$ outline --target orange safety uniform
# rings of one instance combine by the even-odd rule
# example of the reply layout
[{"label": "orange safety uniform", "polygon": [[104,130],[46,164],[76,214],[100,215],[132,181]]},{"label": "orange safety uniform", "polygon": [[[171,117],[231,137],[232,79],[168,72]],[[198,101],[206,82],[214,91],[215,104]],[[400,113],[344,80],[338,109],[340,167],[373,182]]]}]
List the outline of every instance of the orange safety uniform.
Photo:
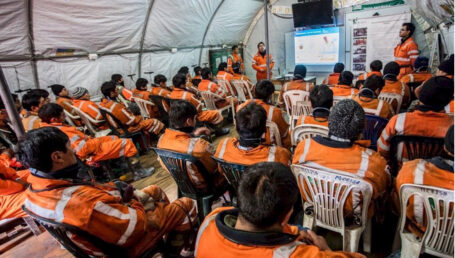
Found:
[{"label": "orange safety uniform", "polygon": [[154,87],[152,86],[150,91],[151,95],[155,96],[159,96],[164,98],[166,98],[162,100],[163,109],[164,108],[166,112],[169,112],[170,108],[168,103],[166,99],[169,99],[171,91],[170,91],[167,89],[159,87]]},{"label": "orange safety uniform", "polygon": [[227,137],[220,141],[214,156],[217,158],[224,160],[228,162],[246,165],[251,165],[262,162],[279,162],[283,164],[289,166],[291,158],[291,153],[286,149],[282,147],[274,145],[261,144],[256,147],[245,147],[241,146],[236,138],[229,138]]},{"label": "orange safety uniform", "polygon": [[389,103],[379,99],[375,98],[366,97],[366,96],[355,95],[352,99],[361,105],[366,113],[381,117],[386,119],[390,119],[394,114],[393,108],[392,107]]},{"label": "orange safety uniform", "polygon": [[136,132],[142,130],[158,135],[162,130],[164,128],[164,124],[158,120],[153,118],[147,119],[143,119],[140,115],[136,116],[129,111],[122,103],[118,103],[112,100],[109,100],[104,98],[100,104],[101,108],[102,108],[110,112],[114,116],[122,123],[128,126],[128,132]]},{"label": "orange safety uniform", "polygon": [[[232,80],[237,80],[246,82],[249,88],[251,93],[254,94],[254,87],[255,87],[251,81],[248,76],[240,74],[236,74],[234,73]],[[249,94],[248,96],[247,92],[245,88],[245,95],[248,99],[249,98]],[[236,89],[233,87],[231,88],[235,91]]]},{"label": "orange safety uniform", "polygon": [[[259,52],[257,52],[252,61],[252,68],[257,71],[256,75],[257,81],[267,79],[267,59],[266,55],[262,56]],[[274,66],[274,62],[272,57],[269,53],[269,60],[270,65],[269,69],[270,73],[270,78],[272,75],[272,70]]]},{"label": "orange safety uniform", "polygon": [[70,107],[75,104],[73,104],[73,100],[69,98],[63,97],[56,97],[56,99],[55,103],[61,106],[63,109],[72,114],[74,113],[72,108]]},{"label": "orange safety uniform", "polygon": [[315,118],[314,116],[310,115],[303,115],[299,117],[296,123],[296,126],[304,124],[318,125],[328,127],[328,116],[324,118],[323,117],[319,117]]},{"label": "orange safety uniform", "polygon": [[[267,120],[274,122],[277,126],[279,130],[282,141],[282,145],[287,148],[291,148],[291,140],[289,132],[288,134],[289,124],[284,120],[283,113],[281,109],[275,106],[268,104],[263,101],[259,99],[251,99],[253,100],[248,100],[242,104],[238,106],[237,111],[244,107],[250,103],[254,102],[257,104],[262,106],[265,110],[267,114]],[[267,128],[266,135],[266,143],[271,143],[270,134],[269,130]]]},{"label": "orange safety uniform", "polygon": [[316,246],[304,243],[303,232],[296,226],[287,224],[283,226],[282,232],[249,232],[235,229],[235,225],[238,217],[238,210],[231,207],[222,207],[214,210],[206,217],[199,230],[196,242],[195,252],[195,256],[200,258],[213,257],[233,258],[246,257],[261,257],[265,258],[280,257],[287,257],[291,258],[304,257],[336,257],[340,258],[355,257],[365,257],[357,253],[322,251]]},{"label": "orange safety uniform", "polygon": [[340,75],[340,73],[334,73],[330,74],[326,79],[324,79],[322,84],[329,85],[334,85],[338,84],[339,79]]},{"label": "orange safety uniform", "polygon": [[[137,89],[133,89],[133,96],[147,101],[151,101],[149,96],[152,94],[148,91],[142,91]],[[151,118],[155,118],[157,117],[158,107],[150,105],[147,105],[147,108]]]},{"label": "orange safety uniform", "polygon": [[36,129],[40,127],[41,120],[36,112],[28,111],[24,117],[23,116],[22,121],[25,131],[26,132],[30,130]]},{"label": "orange safety uniform", "polygon": [[[218,71],[217,76],[216,74],[216,79],[219,80],[224,80],[230,82],[233,78],[233,74],[223,71]],[[202,78],[201,80],[203,80]]]},{"label": "orange safety uniform", "polygon": [[410,73],[404,76],[400,79],[400,81],[406,84],[413,83],[422,83],[426,81],[432,77],[432,74],[426,71],[422,72],[416,72]]},{"label": "orange safety uniform", "polygon": [[284,100],[283,95],[286,91],[295,90],[300,90],[309,92],[313,89],[314,85],[313,84],[309,82],[305,82],[304,80],[295,80],[285,83],[281,89],[278,99],[278,105],[284,107],[285,103]]},{"label": "orange safety uniform", "polygon": [[208,91],[213,93],[217,95],[219,98],[215,103],[217,107],[218,108],[222,108],[227,106],[230,105],[231,101],[233,101],[235,106],[239,103],[238,102],[236,98],[230,97],[228,99],[228,95],[226,91],[221,87],[212,81],[203,79],[198,85],[198,89],[200,92],[204,91]]},{"label": "orange safety uniform", "polygon": [[[436,157],[429,160],[418,159],[410,161],[404,163],[396,179],[396,193],[400,193],[400,189],[403,184],[413,184],[438,187],[447,189],[454,190],[454,177],[453,160],[445,160],[439,157]],[[410,200],[406,209],[407,218],[411,222],[406,224],[410,231],[421,237],[426,230],[426,218],[423,205],[423,199],[413,196]]]},{"label": "orange safety uniform", "polygon": [[192,80],[198,79],[196,80],[202,80],[202,76],[201,75],[197,75],[192,78]]},{"label": "orange safety uniform", "polygon": [[126,100],[131,101],[131,97],[133,97],[134,96],[133,91],[130,90],[125,87],[122,87],[120,93],[121,91],[121,94]]},{"label": "orange safety uniform", "polygon": [[217,110],[202,110],[203,106],[203,103],[192,93],[188,91],[175,87],[174,88],[169,97],[172,99],[180,100],[184,100],[189,102],[195,106],[198,112],[198,116],[197,119],[202,122],[205,122],[213,124],[219,124],[223,121],[223,117],[221,113]]},{"label": "orange safety uniform", "polygon": [[[126,248],[130,256],[136,257],[153,247],[164,235],[174,230],[190,230],[191,220],[196,220],[196,209],[191,199],[182,198],[170,203],[165,193],[159,187],[152,185],[141,190],[153,198],[154,209],[145,210],[142,203],[134,199],[127,203],[123,202],[120,193],[113,183],[103,184],[74,184],[68,180],[40,177],[34,175],[43,172],[30,169],[33,173],[29,178],[33,191],[27,191],[27,197],[24,204],[28,210],[40,216],[57,222],[69,224],[101,239],[106,242]],[[81,248],[94,255],[103,257],[103,253],[87,240],[79,236],[71,234],[70,239]]]},{"label": "orange safety uniform", "polygon": [[400,94],[403,98],[402,102],[402,106],[406,106],[410,101],[410,90],[408,86],[404,83],[400,81],[395,81],[387,80],[386,78],[384,87],[382,88],[381,93],[389,93]]},{"label": "orange safety uniform", "polygon": [[[416,109],[414,112],[401,113],[392,117],[383,131],[377,143],[379,153],[386,158],[389,157],[389,153],[391,141],[391,138],[396,135],[407,135],[431,137],[444,138],[450,126],[453,125],[454,119],[451,115],[441,112],[428,111],[424,112]],[[407,153],[401,153],[397,153],[398,158],[402,157],[406,158]]]},{"label": "orange safety uniform", "polygon": [[331,89],[333,92],[333,96],[346,97],[348,97],[356,94],[360,91],[357,89],[347,85],[342,85],[338,84],[333,87],[331,87]]},{"label": "orange safety uniform", "polygon": [[444,108],[446,113],[453,114],[454,114],[454,100],[453,100]]},{"label": "orange safety uniform", "polygon": [[228,57],[227,62],[228,73],[234,74],[234,72],[232,66],[234,64],[238,62],[240,62],[242,72],[243,71],[245,71],[244,63],[242,58],[239,54],[235,54],[233,53]]},{"label": "orange safety uniform", "polygon": [[[191,155],[199,159],[210,174],[215,174],[213,182],[215,186],[220,186],[226,181],[223,175],[217,172],[217,166],[215,161],[211,157],[215,152],[213,147],[210,143],[203,139],[198,137],[194,137],[188,133],[172,129],[166,129],[164,133],[160,138],[157,144],[157,148],[169,150]],[[208,184],[211,184],[212,182],[205,182],[202,176],[193,164],[188,170],[188,176],[195,187],[200,188],[206,188]],[[167,170],[163,164],[161,166]]]},{"label": "orange safety uniform", "polygon": [[88,136],[81,132],[75,127],[58,123],[41,123],[41,127],[56,127],[65,133],[69,139],[72,147],[79,158],[84,159],[90,159],[91,162],[96,162],[111,159],[116,159],[124,156],[127,157],[131,157],[137,154],[137,150],[134,144],[130,139],[120,138],[112,135],[94,138]]},{"label": "orange safety uniform", "polygon": [[19,177],[14,169],[7,167],[0,163],[0,220],[11,218],[17,218],[27,216],[27,214],[23,211],[21,207],[23,204],[26,197],[26,194],[24,186],[16,181]]},{"label": "orange safety uniform", "polygon": [[95,102],[88,100],[74,99],[73,102],[75,107],[76,107],[89,116],[96,120],[102,120],[102,115],[99,109],[99,107]]},{"label": "orange safety uniform", "polygon": [[404,42],[399,41],[401,42],[395,47],[394,52],[395,62],[401,67],[400,70],[400,74],[398,75],[398,79],[399,79],[405,75],[411,73],[413,70],[413,66],[415,61],[419,55],[419,51],[418,46],[414,41],[412,37],[407,38]]},{"label": "orange safety uniform", "polygon": [[369,77],[373,75],[376,75],[381,77],[383,76],[381,72],[379,71],[372,71],[370,72],[365,72],[359,75],[357,79],[358,80],[365,80]]},{"label": "orange safety uniform", "polygon": [[[333,169],[353,174],[371,184],[373,191],[372,200],[376,200],[381,194],[387,191],[387,187],[390,183],[390,175],[387,168],[387,161],[376,152],[360,145],[360,141],[356,143],[335,141],[325,137],[317,136],[313,138],[302,140],[296,147],[293,158],[292,163],[304,165],[311,167],[325,169]],[[357,205],[362,203],[360,197],[351,193],[346,201],[344,209],[346,214],[350,214]],[[375,205],[371,204],[369,208],[369,218],[373,215]],[[302,198],[306,198],[303,192],[300,188]]]}]

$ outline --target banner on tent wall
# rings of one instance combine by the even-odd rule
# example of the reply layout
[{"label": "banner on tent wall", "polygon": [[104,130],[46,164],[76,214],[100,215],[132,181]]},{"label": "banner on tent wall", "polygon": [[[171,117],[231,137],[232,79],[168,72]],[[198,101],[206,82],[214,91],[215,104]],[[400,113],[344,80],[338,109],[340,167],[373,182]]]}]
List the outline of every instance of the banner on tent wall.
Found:
[{"label": "banner on tent wall", "polygon": [[400,42],[399,32],[403,23],[411,21],[411,12],[400,14],[376,17],[370,18],[358,19],[352,27],[352,45],[351,66],[354,74],[359,74],[365,71],[369,70],[369,64],[374,60],[381,60],[384,65],[389,62],[394,60],[394,48]]}]

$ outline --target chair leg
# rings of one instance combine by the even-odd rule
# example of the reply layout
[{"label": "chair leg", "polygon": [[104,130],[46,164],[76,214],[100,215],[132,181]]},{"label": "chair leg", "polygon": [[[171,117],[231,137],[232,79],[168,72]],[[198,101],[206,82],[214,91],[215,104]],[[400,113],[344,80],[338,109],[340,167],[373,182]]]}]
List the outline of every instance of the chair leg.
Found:
[{"label": "chair leg", "polygon": [[196,201],[197,202],[197,206],[199,221],[199,222],[201,225],[205,217],[204,214],[204,210],[203,206],[204,208],[203,199],[199,197],[198,197]]},{"label": "chair leg", "polygon": [[366,253],[371,253],[371,247],[372,229],[372,221],[373,220],[369,219],[364,230],[363,235],[363,251]]},{"label": "chair leg", "polygon": [[345,229],[345,231],[343,237],[343,251],[352,252],[357,252],[358,250],[359,241],[362,233],[362,230],[360,227],[353,229]]},{"label": "chair leg", "polygon": [[26,216],[27,217],[23,217],[23,219],[34,235],[37,236],[41,234],[42,232],[37,224],[32,217]]},{"label": "chair leg", "polygon": [[204,219],[211,211],[211,207],[213,196],[206,196],[208,197],[203,197],[202,201],[203,203],[203,213]]},{"label": "chair leg", "polygon": [[396,252],[396,251],[400,250],[401,246],[400,229],[400,225],[397,225],[397,227],[395,233],[394,240],[392,246],[392,252]]},{"label": "chair leg", "polygon": [[422,241],[418,241],[412,233],[403,233],[405,234],[400,234],[401,236],[401,258],[410,258],[419,257],[421,250],[422,245]]}]

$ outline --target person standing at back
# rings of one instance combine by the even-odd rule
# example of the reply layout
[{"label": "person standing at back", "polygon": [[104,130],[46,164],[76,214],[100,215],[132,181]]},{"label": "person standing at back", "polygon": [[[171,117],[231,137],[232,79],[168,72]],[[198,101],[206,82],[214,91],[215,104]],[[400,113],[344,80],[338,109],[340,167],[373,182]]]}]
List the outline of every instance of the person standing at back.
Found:
[{"label": "person standing at back", "polygon": [[[261,80],[267,79],[267,55],[266,57],[267,52],[265,44],[263,42],[259,42],[257,46],[258,50],[256,54],[253,58],[252,64],[252,68],[257,71],[256,75],[257,83]],[[272,57],[271,54],[268,54],[269,61],[270,67],[269,65],[270,78],[272,74],[271,70],[272,70],[274,66],[274,62]]]},{"label": "person standing at back", "polygon": [[394,52],[395,61],[400,66],[400,71],[397,77],[399,80],[405,75],[411,73],[414,69],[414,63],[418,56],[420,51],[419,52],[418,46],[413,39],[412,36],[415,30],[415,26],[411,23],[403,23],[402,27],[399,33],[401,40],[399,44],[395,47]]},{"label": "person standing at back", "polygon": [[239,47],[236,45],[235,44],[232,48],[232,54],[228,57],[227,64],[227,71],[232,74],[234,74],[233,68],[233,64],[238,63],[240,63],[241,69],[243,71],[245,70],[244,63],[242,58],[239,53]]}]

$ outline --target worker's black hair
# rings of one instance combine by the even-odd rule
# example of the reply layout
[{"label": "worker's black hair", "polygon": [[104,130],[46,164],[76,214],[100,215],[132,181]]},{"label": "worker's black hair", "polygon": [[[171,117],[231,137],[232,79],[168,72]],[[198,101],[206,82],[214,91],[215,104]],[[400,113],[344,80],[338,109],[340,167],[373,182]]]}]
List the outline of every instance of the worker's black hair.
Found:
[{"label": "worker's black hair", "polygon": [[336,63],[333,70],[334,73],[339,73],[343,72],[345,67],[343,63]]},{"label": "worker's black hair", "polygon": [[201,73],[202,79],[209,79],[210,75],[211,75],[211,71],[210,68],[205,67],[205,68],[202,69]]},{"label": "worker's black hair", "polygon": [[141,90],[145,89],[143,88],[145,87],[146,89],[148,82],[148,80],[144,78],[138,78],[136,82],[136,89]]},{"label": "worker's black hair", "polygon": [[267,102],[270,96],[274,93],[275,89],[275,87],[273,83],[271,81],[267,80],[262,80],[258,82],[257,83],[255,89],[255,98],[263,100],[265,102]]},{"label": "worker's black hair", "polygon": [[369,89],[374,92],[378,89],[380,90],[384,87],[385,83],[384,79],[381,77],[376,75],[372,75],[366,79],[364,84],[363,85],[362,92],[364,91],[363,89]]},{"label": "worker's black hair", "polygon": [[117,83],[124,77],[120,74],[112,74],[111,79],[113,81],[116,83]]},{"label": "worker's black hair", "polygon": [[186,75],[189,73],[189,68],[186,66],[181,67],[178,71],[178,73],[180,73]]},{"label": "worker's black hair", "polygon": [[218,67],[218,71],[225,71],[227,67],[227,63],[225,62],[221,62]]},{"label": "worker's black hair", "polygon": [[233,52],[235,49],[238,49],[238,45],[233,45],[231,49],[232,49]]},{"label": "worker's black hair", "polygon": [[194,67],[194,71],[195,75],[200,75],[200,74],[202,70],[203,69],[199,66],[195,66],[197,67]]},{"label": "worker's black hair", "polygon": [[261,142],[261,138],[264,133],[266,129],[267,114],[265,110],[261,105],[251,102],[237,112],[235,117],[236,121],[236,129],[239,135],[240,139],[240,144],[245,147],[254,147],[258,146]]},{"label": "worker's black hair", "polygon": [[35,94],[32,92],[27,92],[22,98],[22,105],[25,110],[32,111],[32,107],[39,107],[39,106],[41,102],[41,98],[43,98],[43,97],[37,94]]},{"label": "worker's black hair", "polygon": [[154,78],[154,83],[159,85],[161,82],[165,83],[167,82],[167,78],[163,75],[161,74],[157,74]]},{"label": "worker's black hair", "polygon": [[54,118],[59,118],[62,114],[64,112],[62,107],[59,105],[55,103],[49,103],[44,105],[39,109],[38,114],[39,118],[44,122],[47,123],[51,123],[51,119]]},{"label": "worker's black hair", "polygon": [[179,73],[175,75],[172,80],[173,86],[179,88],[185,88],[186,82],[187,82],[187,78],[186,78],[185,74]]},{"label": "worker's black hair", "polygon": [[107,81],[102,84],[101,89],[102,94],[107,98],[111,98],[110,97],[111,92],[115,92],[116,88],[116,83],[113,81]]},{"label": "worker's black hair", "polygon": [[185,127],[185,123],[188,118],[192,119],[197,115],[197,111],[193,104],[187,101],[181,100],[177,100],[172,102],[170,109],[169,114],[170,127],[174,129],[180,129],[184,127]]},{"label": "worker's black hair", "polygon": [[375,60],[370,63],[370,67],[371,71],[378,71],[378,72],[382,70],[383,66],[382,62],[379,60]]},{"label": "worker's black hair", "polygon": [[265,47],[264,41],[263,43],[262,41],[257,44],[257,48],[259,48],[259,47],[262,43]]},{"label": "worker's black hair", "polygon": [[415,30],[415,25],[411,23],[403,23],[402,26],[406,26],[406,28],[409,32],[410,31],[409,37],[410,36],[412,36]]},{"label": "worker's black hair", "polygon": [[27,92],[33,94],[43,97],[45,99],[49,97],[49,92],[47,90],[41,89],[33,89]]},{"label": "worker's black hair", "polygon": [[333,93],[331,89],[326,85],[316,85],[310,92],[310,101],[313,108],[320,107],[326,108],[329,109],[332,107],[333,103]]}]

